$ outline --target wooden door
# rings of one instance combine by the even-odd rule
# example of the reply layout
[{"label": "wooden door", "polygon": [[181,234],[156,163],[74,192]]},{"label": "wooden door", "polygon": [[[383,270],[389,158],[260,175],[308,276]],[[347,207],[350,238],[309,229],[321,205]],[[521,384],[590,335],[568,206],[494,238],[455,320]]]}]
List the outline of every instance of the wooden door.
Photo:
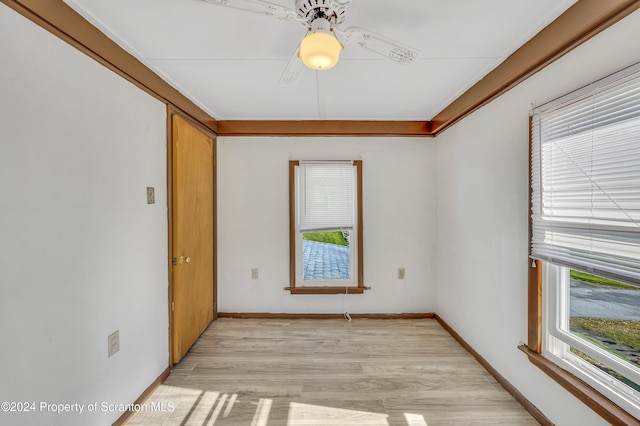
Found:
[{"label": "wooden door", "polygon": [[180,117],[174,115],[172,119],[172,197],[172,269],[172,359],[175,364],[180,360],[214,318],[214,179],[213,140]]}]

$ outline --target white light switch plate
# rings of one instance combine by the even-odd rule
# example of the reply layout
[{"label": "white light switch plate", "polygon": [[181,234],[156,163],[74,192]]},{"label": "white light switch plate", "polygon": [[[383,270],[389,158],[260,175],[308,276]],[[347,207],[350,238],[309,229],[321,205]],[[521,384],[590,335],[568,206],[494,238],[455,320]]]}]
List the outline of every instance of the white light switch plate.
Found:
[{"label": "white light switch plate", "polygon": [[146,188],[147,194],[147,204],[154,204],[155,202],[155,192],[154,187],[148,187]]}]

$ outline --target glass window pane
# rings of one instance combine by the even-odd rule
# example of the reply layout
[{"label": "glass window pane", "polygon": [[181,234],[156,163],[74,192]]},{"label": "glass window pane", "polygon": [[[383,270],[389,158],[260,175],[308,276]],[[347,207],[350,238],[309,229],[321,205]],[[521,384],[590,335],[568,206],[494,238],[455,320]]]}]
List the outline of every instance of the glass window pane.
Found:
[{"label": "glass window pane", "polygon": [[[640,367],[640,288],[635,286],[603,278],[571,269],[570,278],[570,331],[577,336],[612,354],[636,367]],[[616,373],[584,354],[572,348],[572,352],[602,370],[628,384],[630,381],[622,378]],[[633,389],[640,390],[639,384],[634,384]]]},{"label": "glass window pane", "polygon": [[351,274],[350,231],[330,231],[328,232],[309,232],[303,233],[303,278],[305,281],[312,280],[350,280]]},{"label": "glass window pane", "polygon": [[571,353],[594,366],[611,377],[616,379],[637,391],[640,391],[640,385],[637,384],[598,361],[590,357],[577,349],[573,347],[570,348]]}]

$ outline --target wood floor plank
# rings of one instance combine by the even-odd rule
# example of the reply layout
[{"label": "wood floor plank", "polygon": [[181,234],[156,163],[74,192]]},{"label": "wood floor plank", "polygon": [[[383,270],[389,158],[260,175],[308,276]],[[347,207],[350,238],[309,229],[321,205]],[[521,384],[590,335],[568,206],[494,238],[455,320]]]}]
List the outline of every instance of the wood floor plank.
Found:
[{"label": "wood floor plank", "polygon": [[169,377],[152,395],[141,410],[129,419],[129,425],[253,425],[257,426],[348,425],[404,426],[475,425],[533,425],[537,423],[495,380],[491,375],[434,320],[355,320],[350,323],[340,320],[261,320],[224,318],[212,323],[185,358],[175,366]]}]

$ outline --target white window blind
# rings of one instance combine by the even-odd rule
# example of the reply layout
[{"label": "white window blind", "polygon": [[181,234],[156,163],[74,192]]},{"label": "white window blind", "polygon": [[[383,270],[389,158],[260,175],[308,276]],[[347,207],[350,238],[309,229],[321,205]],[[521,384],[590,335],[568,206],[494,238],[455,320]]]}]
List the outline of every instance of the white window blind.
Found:
[{"label": "white window blind", "polygon": [[583,270],[614,279],[640,284],[640,63],[534,110],[532,120],[532,238],[531,254],[533,258]]},{"label": "white window blind", "polygon": [[320,231],[353,229],[355,221],[354,214],[355,210],[354,205],[355,166],[351,162],[326,161],[322,162],[301,162],[297,168],[297,189],[298,231]]}]

